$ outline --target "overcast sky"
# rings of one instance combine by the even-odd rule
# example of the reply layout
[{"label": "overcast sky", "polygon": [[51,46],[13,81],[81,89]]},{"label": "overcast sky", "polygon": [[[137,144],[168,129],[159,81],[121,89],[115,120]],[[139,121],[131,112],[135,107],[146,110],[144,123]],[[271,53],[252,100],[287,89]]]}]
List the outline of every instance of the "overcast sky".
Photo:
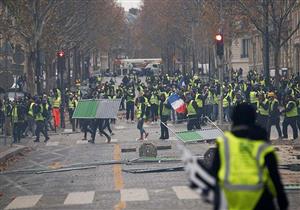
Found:
[{"label": "overcast sky", "polygon": [[127,11],[131,8],[138,8],[140,5],[142,0],[117,0],[117,2],[119,2],[125,9]]}]

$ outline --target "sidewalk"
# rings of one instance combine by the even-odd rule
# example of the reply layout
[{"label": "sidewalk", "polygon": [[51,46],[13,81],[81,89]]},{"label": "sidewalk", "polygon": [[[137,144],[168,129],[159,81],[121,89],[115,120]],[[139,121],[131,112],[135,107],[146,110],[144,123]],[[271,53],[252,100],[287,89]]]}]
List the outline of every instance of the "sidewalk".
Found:
[{"label": "sidewalk", "polygon": [[1,145],[0,148],[0,165],[4,163],[9,159],[25,151],[28,147],[24,145],[17,144],[13,144],[11,147],[8,143],[8,145]]},{"label": "sidewalk", "polygon": [[[22,138],[20,143],[11,145],[12,141],[12,139],[10,136],[6,137],[6,146],[4,143],[4,137],[2,134],[0,137],[0,165],[4,163],[9,159],[23,152],[28,149],[39,145],[35,145],[33,141],[35,139],[31,137]],[[57,133],[50,131],[48,133],[49,136],[53,138],[58,138],[62,135],[66,135],[74,133],[79,133],[79,131],[74,132],[73,133],[71,129],[59,129],[59,131]]]}]

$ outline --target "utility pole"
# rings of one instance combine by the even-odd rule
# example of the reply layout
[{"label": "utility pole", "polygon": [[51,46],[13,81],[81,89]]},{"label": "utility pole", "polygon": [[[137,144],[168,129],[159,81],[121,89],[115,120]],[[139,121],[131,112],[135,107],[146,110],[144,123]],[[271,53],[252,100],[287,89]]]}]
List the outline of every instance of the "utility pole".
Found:
[{"label": "utility pole", "polygon": [[269,52],[270,48],[269,43],[269,26],[268,28],[269,21],[268,23],[269,17],[269,10],[268,12],[269,4],[269,0],[263,0],[263,9],[264,13],[263,22],[264,26],[263,41],[263,51],[264,57],[263,55],[264,63],[264,74],[266,82],[267,87],[269,86],[270,80],[270,75],[269,64]]},{"label": "utility pole", "polygon": [[60,82],[61,100],[61,106],[60,111],[61,115],[61,127],[64,128],[65,128],[64,116],[65,98],[64,78],[65,62],[65,52],[63,50],[59,50],[61,51],[57,52],[57,66],[58,72],[60,75]]},{"label": "utility pole", "polygon": [[219,76],[220,88],[220,100],[218,109],[219,111],[219,124],[222,125],[223,123],[223,78],[224,60],[224,39],[222,34],[220,33],[218,34],[217,34],[215,38],[216,42],[216,48],[217,60]]},{"label": "utility pole", "polygon": [[219,109],[218,115],[219,113],[219,125],[222,125],[223,123],[223,100],[223,80],[224,62],[224,46],[223,27],[224,22],[223,9],[223,0],[220,0],[220,18],[221,28],[219,32],[219,34],[217,34],[215,38],[217,47],[216,47],[218,67],[219,74],[220,90],[220,95],[219,100],[220,98],[219,104],[218,111]]},{"label": "utility pole", "polygon": [[[36,58],[35,68],[36,82],[37,94],[40,95],[42,90],[41,89],[41,72],[40,55],[40,46],[39,41],[36,37],[34,38],[38,40],[35,40],[35,60]],[[40,11],[40,3],[41,2],[37,1],[35,3],[35,12],[34,16],[35,26],[37,27],[39,25]]]},{"label": "utility pole", "polygon": [[192,54],[193,58],[192,56],[193,62],[193,67],[192,72],[193,70],[192,75],[194,75],[196,71],[196,65],[199,66],[196,64],[195,51],[195,46],[196,48],[195,43],[194,28],[195,22],[193,19],[192,24]]}]

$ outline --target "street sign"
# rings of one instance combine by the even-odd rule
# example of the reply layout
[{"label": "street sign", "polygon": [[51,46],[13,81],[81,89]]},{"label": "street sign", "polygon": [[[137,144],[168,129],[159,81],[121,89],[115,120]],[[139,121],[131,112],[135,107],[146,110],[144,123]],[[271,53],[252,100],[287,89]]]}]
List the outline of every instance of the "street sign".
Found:
[{"label": "street sign", "polygon": [[0,87],[4,89],[5,90],[7,90],[12,87],[14,83],[14,79],[12,73],[11,73],[7,71],[1,71],[0,74]]},{"label": "street sign", "polygon": [[14,53],[13,57],[13,61],[17,64],[21,64],[25,61],[25,57],[23,52],[21,51],[16,51],[18,52]]}]

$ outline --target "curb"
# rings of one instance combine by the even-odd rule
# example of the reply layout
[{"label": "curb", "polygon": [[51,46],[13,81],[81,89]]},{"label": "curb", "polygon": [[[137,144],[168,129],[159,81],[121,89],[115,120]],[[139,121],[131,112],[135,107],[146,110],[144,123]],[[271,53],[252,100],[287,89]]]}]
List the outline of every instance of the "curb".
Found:
[{"label": "curb", "polygon": [[28,149],[28,147],[20,145],[13,145],[12,147],[5,151],[0,153],[0,164],[4,163],[9,159],[22,152],[27,149]]}]

